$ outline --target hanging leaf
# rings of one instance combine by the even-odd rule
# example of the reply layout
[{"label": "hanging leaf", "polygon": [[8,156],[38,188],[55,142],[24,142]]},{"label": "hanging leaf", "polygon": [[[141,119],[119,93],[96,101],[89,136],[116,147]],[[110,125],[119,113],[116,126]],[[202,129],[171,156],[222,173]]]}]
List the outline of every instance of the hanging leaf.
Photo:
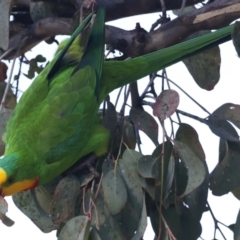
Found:
[{"label": "hanging leaf", "polygon": [[124,119],[123,134],[123,142],[129,147],[127,148],[134,149],[135,149],[136,145],[136,141],[135,130],[133,125],[130,121],[129,117],[125,117]]},{"label": "hanging leaf", "polygon": [[226,154],[224,158],[215,168],[210,175],[210,190],[211,188],[213,194],[219,196],[226,194],[232,190],[240,186],[240,180],[239,176],[240,168],[240,143],[238,143],[227,141],[228,148]]},{"label": "hanging leaf", "polygon": [[176,110],[179,104],[179,95],[176,91],[172,90],[165,90],[164,91],[163,90],[157,99],[153,106],[153,112],[154,116],[156,116],[164,120],[168,117],[170,117]]},{"label": "hanging leaf", "polygon": [[[163,186],[164,199],[165,198],[171,187],[174,175],[174,161],[171,157],[173,146],[171,142],[167,141],[157,147],[153,152],[151,156],[144,156],[138,160],[138,171],[140,175],[146,178],[154,178],[159,180],[160,183],[163,180],[163,183],[160,184]],[[158,196],[161,191],[157,190],[157,194],[156,198],[159,199],[160,196]],[[163,171],[162,169],[162,162],[164,166],[164,167]],[[162,175],[163,173],[163,177],[162,179]]]},{"label": "hanging leaf", "polygon": [[[97,200],[95,203],[94,209],[92,213],[92,227],[97,233],[100,239],[104,240],[104,239],[125,240],[126,240],[121,230],[119,225],[124,223],[124,221],[119,224],[115,221],[113,217],[110,213],[108,208],[105,203],[105,200],[104,200],[102,188],[100,188],[100,190],[98,194]],[[127,221],[125,224],[129,224],[131,223]]]},{"label": "hanging leaf", "polygon": [[0,196],[0,219],[4,225],[5,225],[9,227],[11,227],[14,223],[14,221],[13,221],[9,218],[6,216],[6,214],[8,210],[8,205],[6,201],[3,197]]},{"label": "hanging leaf", "polygon": [[119,161],[119,166],[118,170],[125,184],[127,191],[128,196],[128,200],[124,208],[118,216],[114,216],[114,218],[117,222],[121,223],[119,226],[122,231],[127,239],[131,239],[134,235],[140,223],[142,208],[143,210],[143,201],[144,195],[142,187],[144,180],[137,172],[137,164],[139,159],[142,155],[134,150],[126,149],[122,157]]},{"label": "hanging leaf", "polygon": [[58,240],[70,240],[68,239],[77,240],[88,240],[89,235],[90,231],[91,222],[87,216],[78,216],[71,219],[65,224],[60,233],[58,237]]},{"label": "hanging leaf", "polygon": [[[215,86],[218,82],[220,77],[220,67],[219,67],[221,63],[220,48],[217,46],[210,49],[204,51],[198,54],[185,59],[183,61],[193,78],[198,85],[200,87],[206,90],[213,90]],[[186,40],[187,40],[204,35],[211,32],[212,31],[205,30],[207,31],[200,31],[189,36]]]},{"label": "hanging leaf", "polygon": [[137,230],[134,236],[131,240],[137,240],[142,239],[143,236],[145,232],[147,225],[147,213],[145,201],[145,196],[143,196],[143,206],[140,220],[138,226]]},{"label": "hanging leaf", "polygon": [[237,217],[236,222],[234,226],[234,240],[240,240],[240,212],[239,210]]},{"label": "hanging leaf", "polygon": [[[127,188],[130,188],[130,192],[134,193],[132,194],[134,195],[138,195],[138,196],[142,195],[142,191],[140,187],[140,186],[145,189],[152,198],[154,198],[154,191],[153,186],[149,185],[147,181],[142,177],[139,174],[137,169],[137,165],[140,159],[143,155],[140,153],[136,151],[128,149],[126,149],[122,157],[123,158],[119,160],[120,173],[126,183]],[[136,182],[137,184],[138,188],[136,188]],[[137,198],[140,199],[140,197]]]},{"label": "hanging leaf", "polygon": [[158,143],[158,125],[155,119],[149,114],[143,110],[135,108],[132,108],[130,111],[130,118],[131,120],[134,124],[137,129],[143,131],[153,142],[157,147]]},{"label": "hanging leaf", "polygon": [[80,192],[80,184],[77,178],[73,175],[68,175],[60,181],[56,189],[52,200],[50,212],[53,223],[58,224],[62,223],[60,222],[65,222],[74,216],[74,209],[76,200]]},{"label": "hanging leaf", "polygon": [[[229,157],[227,155],[229,154],[228,150],[228,146],[227,141],[226,141],[222,139],[220,139],[219,144],[219,165],[222,161],[222,159],[223,161],[225,157]],[[235,197],[240,200],[240,187],[237,187],[233,189],[232,192]]]},{"label": "hanging leaf", "polygon": [[87,240],[101,240],[101,239],[97,232],[95,228],[92,228],[90,232],[89,239]]},{"label": "hanging leaf", "polygon": [[32,79],[35,77],[35,72],[39,74],[43,69],[43,66],[38,66],[38,62],[40,62],[41,63],[46,61],[46,57],[45,59],[42,55],[37,55],[36,57],[32,59],[28,62],[26,62],[30,65],[29,66],[28,74],[24,74],[27,78]]},{"label": "hanging leaf", "polygon": [[176,207],[173,205],[166,209],[164,208],[163,207],[162,212],[163,216],[169,228],[174,236],[177,240],[189,240],[198,239],[198,238],[201,234],[201,226],[200,222],[193,218],[189,210],[186,206],[183,206],[183,208],[181,214],[178,214]]},{"label": "hanging leaf", "polygon": [[184,143],[198,156],[200,160],[205,161],[205,154],[200,142],[199,143],[199,139],[198,134],[194,128],[189,125],[185,123],[181,123],[179,126],[179,127],[176,134],[176,140],[180,141]]},{"label": "hanging leaf", "polygon": [[239,128],[240,128],[240,105],[231,103],[225,103],[213,112],[212,115],[230,121],[236,126]]},{"label": "hanging leaf", "polygon": [[0,196],[0,211],[2,214],[6,214],[6,213],[8,210],[8,205],[6,201],[3,197]]},{"label": "hanging leaf", "polygon": [[107,205],[111,214],[114,215],[118,213],[122,210],[125,205],[127,201],[127,191],[124,183],[117,171],[111,170],[103,177],[102,183],[103,193],[106,205]]},{"label": "hanging leaf", "polygon": [[161,173],[159,172],[160,170],[161,161],[161,157],[156,158],[149,155],[147,155],[140,158],[138,164],[138,171],[141,176],[145,178],[160,178]]},{"label": "hanging leaf", "polygon": [[232,37],[232,41],[238,56],[239,58],[240,56],[240,22],[238,21],[237,21],[233,24],[232,35],[231,33]]},{"label": "hanging leaf", "polygon": [[195,129],[189,125],[184,123],[181,123],[178,130],[176,134],[176,140],[177,140],[186,144],[196,155],[203,163],[205,167],[206,175],[204,181],[195,189],[186,196],[186,201],[188,205],[191,212],[195,218],[200,220],[203,213],[206,209],[207,198],[208,194],[209,176],[207,165],[205,161],[205,154],[202,147],[197,133]]},{"label": "hanging leaf", "polygon": [[58,226],[54,224],[53,223],[49,215],[44,212],[40,210],[38,206],[36,206],[35,201],[32,196],[31,191],[26,191],[15,194],[12,198],[16,206],[44,233],[48,233],[58,228]]},{"label": "hanging leaf", "polygon": [[206,124],[208,125],[212,132],[221,138],[226,140],[229,141],[235,142],[239,142],[239,137],[232,125],[227,121],[220,118],[216,116],[210,115],[205,121]]},{"label": "hanging leaf", "polygon": [[93,173],[88,173],[90,174],[83,174],[76,176],[78,177],[78,181],[79,181],[81,187],[85,186],[86,185],[91,181],[92,181],[94,177]]},{"label": "hanging leaf", "polygon": [[186,188],[184,192],[180,197],[182,197],[188,194],[198,187],[202,183],[205,178],[206,174],[206,170],[204,165],[198,156],[185,144],[179,141],[175,140],[174,141],[174,147],[178,154],[180,158],[184,163],[187,168],[188,172],[188,180]]},{"label": "hanging leaf", "polygon": [[31,191],[33,199],[35,200],[35,204],[44,211],[44,214],[50,214],[50,209],[52,198],[51,194],[50,194],[44,186],[40,186]]}]

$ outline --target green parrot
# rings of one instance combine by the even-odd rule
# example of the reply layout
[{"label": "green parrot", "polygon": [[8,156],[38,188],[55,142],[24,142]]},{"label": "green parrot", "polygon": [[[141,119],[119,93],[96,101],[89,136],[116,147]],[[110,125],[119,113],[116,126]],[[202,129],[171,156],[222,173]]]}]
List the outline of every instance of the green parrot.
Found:
[{"label": "green parrot", "polygon": [[6,144],[5,155],[0,161],[0,196],[12,195],[18,192],[34,188],[50,181],[72,166],[78,159],[90,153],[94,153],[99,157],[107,152],[109,133],[102,125],[98,114],[98,110],[101,103],[111,91],[171,65],[189,56],[211,47],[227,41],[231,39],[232,25],[214,32],[153,53],[124,61],[104,61],[104,21],[105,11],[101,7],[97,13],[89,35],[83,42],[78,36],[82,30],[87,31],[86,27],[94,15],[89,16],[79,27],[68,41],[61,44],[55,57],[37,77],[29,88],[22,96],[8,124],[4,138]]}]

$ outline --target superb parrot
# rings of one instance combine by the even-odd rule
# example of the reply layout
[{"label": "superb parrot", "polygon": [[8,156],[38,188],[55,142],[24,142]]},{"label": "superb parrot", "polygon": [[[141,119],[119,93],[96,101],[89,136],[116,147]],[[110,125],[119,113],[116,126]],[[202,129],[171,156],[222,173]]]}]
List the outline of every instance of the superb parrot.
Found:
[{"label": "superb parrot", "polygon": [[27,91],[23,94],[8,123],[4,139],[6,144],[5,155],[0,161],[0,195],[5,196],[14,194],[21,191],[30,189],[48,182],[59,175],[70,167],[79,159],[89,153],[94,153],[99,156],[107,152],[109,137],[108,130],[103,127],[98,114],[98,110],[101,103],[111,91],[126,84],[130,83],[173,64],[193,54],[231,39],[231,25],[214,32],[147,55],[124,61],[104,61],[104,9],[100,8],[97,13],[88,40],[83,41],[78,37],[80,31],[85,28],[92,18],[92,14],[86,18],[69,40],[61,44],[55,57],[37,77]]}]

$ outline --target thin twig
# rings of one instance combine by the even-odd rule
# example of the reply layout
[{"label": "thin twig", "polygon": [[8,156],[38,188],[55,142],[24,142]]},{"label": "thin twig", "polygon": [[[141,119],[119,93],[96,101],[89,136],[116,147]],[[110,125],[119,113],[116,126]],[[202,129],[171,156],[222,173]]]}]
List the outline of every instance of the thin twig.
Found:
[{"label": "thin twig", "polygon": [[21,69],[23,61],[24,55],[21,55],[19,60],[20,62],[19,67],[19,71],[18,72],[16,82],[17,80],[16,87],[15,96],[17,97],[18,92],[19,88],[19,80],[21,72]]},{"label": "thin twig", "polygon": [[206,123],[206,120],[195,115],[182,111],[178,109],[177,108],[176,112],[188,117],[192,118],[203,123]]},{"label": "thin twig", "polygon": [[213,212],[212,211],[212,210],[208,202],[207,201],[207,205],[209,210],[214,222],[215,228],[214,235],[214,239],[216,239],[216,230],[220,230],[219,231],[222,236],[224,240],[228,240],[225,238],[225,236],[221,230],[218,225],[218,223],[220,223],[216,218]]}]

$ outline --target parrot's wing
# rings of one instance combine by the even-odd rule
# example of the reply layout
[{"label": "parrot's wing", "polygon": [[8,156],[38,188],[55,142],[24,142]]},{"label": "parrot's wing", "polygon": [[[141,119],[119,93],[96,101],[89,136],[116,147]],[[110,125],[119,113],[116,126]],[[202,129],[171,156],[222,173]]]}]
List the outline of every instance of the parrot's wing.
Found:
[{"label": "parrot's wing", "polygon": [[[19,125],[23,122],[27,121],[29,115],[38,105],[40,103],[45,99],[49,91],[49,82],[45,80],[51,78],[57,71],[61,72],[65,67],[61,69],[61,62],[68,49],[71,45],[74,40],[79,34],[79,33],[83,31],[90,21],[91,21],[93,14],[90,14],[79,26],[73,34],[69,40],[66,45],[53,59],[36,78],[29,88],[25,91],[15,109],[12,116],[9,121],[7,127],[6,132],[4,135],[4,140],[7,145],[13,138],[15,142],[16,141]],[[27,125],[26,128],[27,130]]]},{"label": "parrot's wing", "polygon": [[86,46],[86,50],[85,50],[81,60],[74,70],[73,74],[79,70],[87,66],[90,66],[95,70],[97,79],[95,92],[98,99],[98,94],[99,92],[102,69],[104,58],[105,28],[105,24],[101,24],[105,22],[105,8],[103,8],[103,7],[99,9],[98,13],[95,18],[91,33]]},{"label": "parrot's wing", "polygon": [[[96,88],[99,80],[96,76],[101,74],[99,63],[95,67],[96,62],[91,63],[80,66],[73,72],[74,66],[66,68],[61,66],[61,62],[67,49],[73,39],[73,36],[66,48],[59,52],[43,71],[42,71],[29,88],[23,95],[15,110],[13,115],[8,124],[5,139],[8,146],[6,150],[7,155],[18,150],[21,139],[25,139],[25,145],[31,145],[32,152],[39,156],[45,155],[47,159],[51,158],[50,162],[60,161],[62,156],[68,153],[72,146],[81,149],[81,146],[85,145],[86,140],[79,142],[79,136],[88,136],[96,122],[95,114],[99,106],[95,96]],[[98,20],[102,18],[101,24],[104,25],[104,18],[105,10],[100,9],[97,14]],[[90,35],[90,40],[86,47],[87,52],[89,46],[94,47],[91,43],[96,28],[93,29]],[[91,14],[82,26],[78,32],[85,27],[90,19]],[[84,54],[83,62],[88,58],[87,54]],[[103,42],[98,41],[96,47]],[[56,66],[60,66],[61,70],[58,70]],[[101,56],[95,58],[102,59]],[[56,147],[61,145],[61,149]],[[104,27],[100,28],[104,31]],[[52,66],[54,70],[50,70]],[[31,144],[34,140],[35,144]],[[54,155],[54,151],[58,152]]]},{"label": "parrot's wing", "polygon": [[[99,107],[98,97],[96,94],[101,76],[104,52],[104,42],[105,8],[100,8],[97,12],[85,50],[79,63],[73,70],[68,79],[64,81],[64,75],[58,74],[55,79],[51,82],[49,94],[48,95],[45,109],[42,108],[45,112],[41,114],[43,118],[39,119],[39,123],[44,125],[39,137],[39,150],[41,147],[41,153],[45,153],[47,156],[47,163],[55,163],[59,161],[64,161],[62,156],[71,158],[70,154],[76,154],[76,148],[80,154],[82,148],[86,145],[94,128],[100,123],[96,113]],[[58,82],[58,76],[61,77]]]}]

